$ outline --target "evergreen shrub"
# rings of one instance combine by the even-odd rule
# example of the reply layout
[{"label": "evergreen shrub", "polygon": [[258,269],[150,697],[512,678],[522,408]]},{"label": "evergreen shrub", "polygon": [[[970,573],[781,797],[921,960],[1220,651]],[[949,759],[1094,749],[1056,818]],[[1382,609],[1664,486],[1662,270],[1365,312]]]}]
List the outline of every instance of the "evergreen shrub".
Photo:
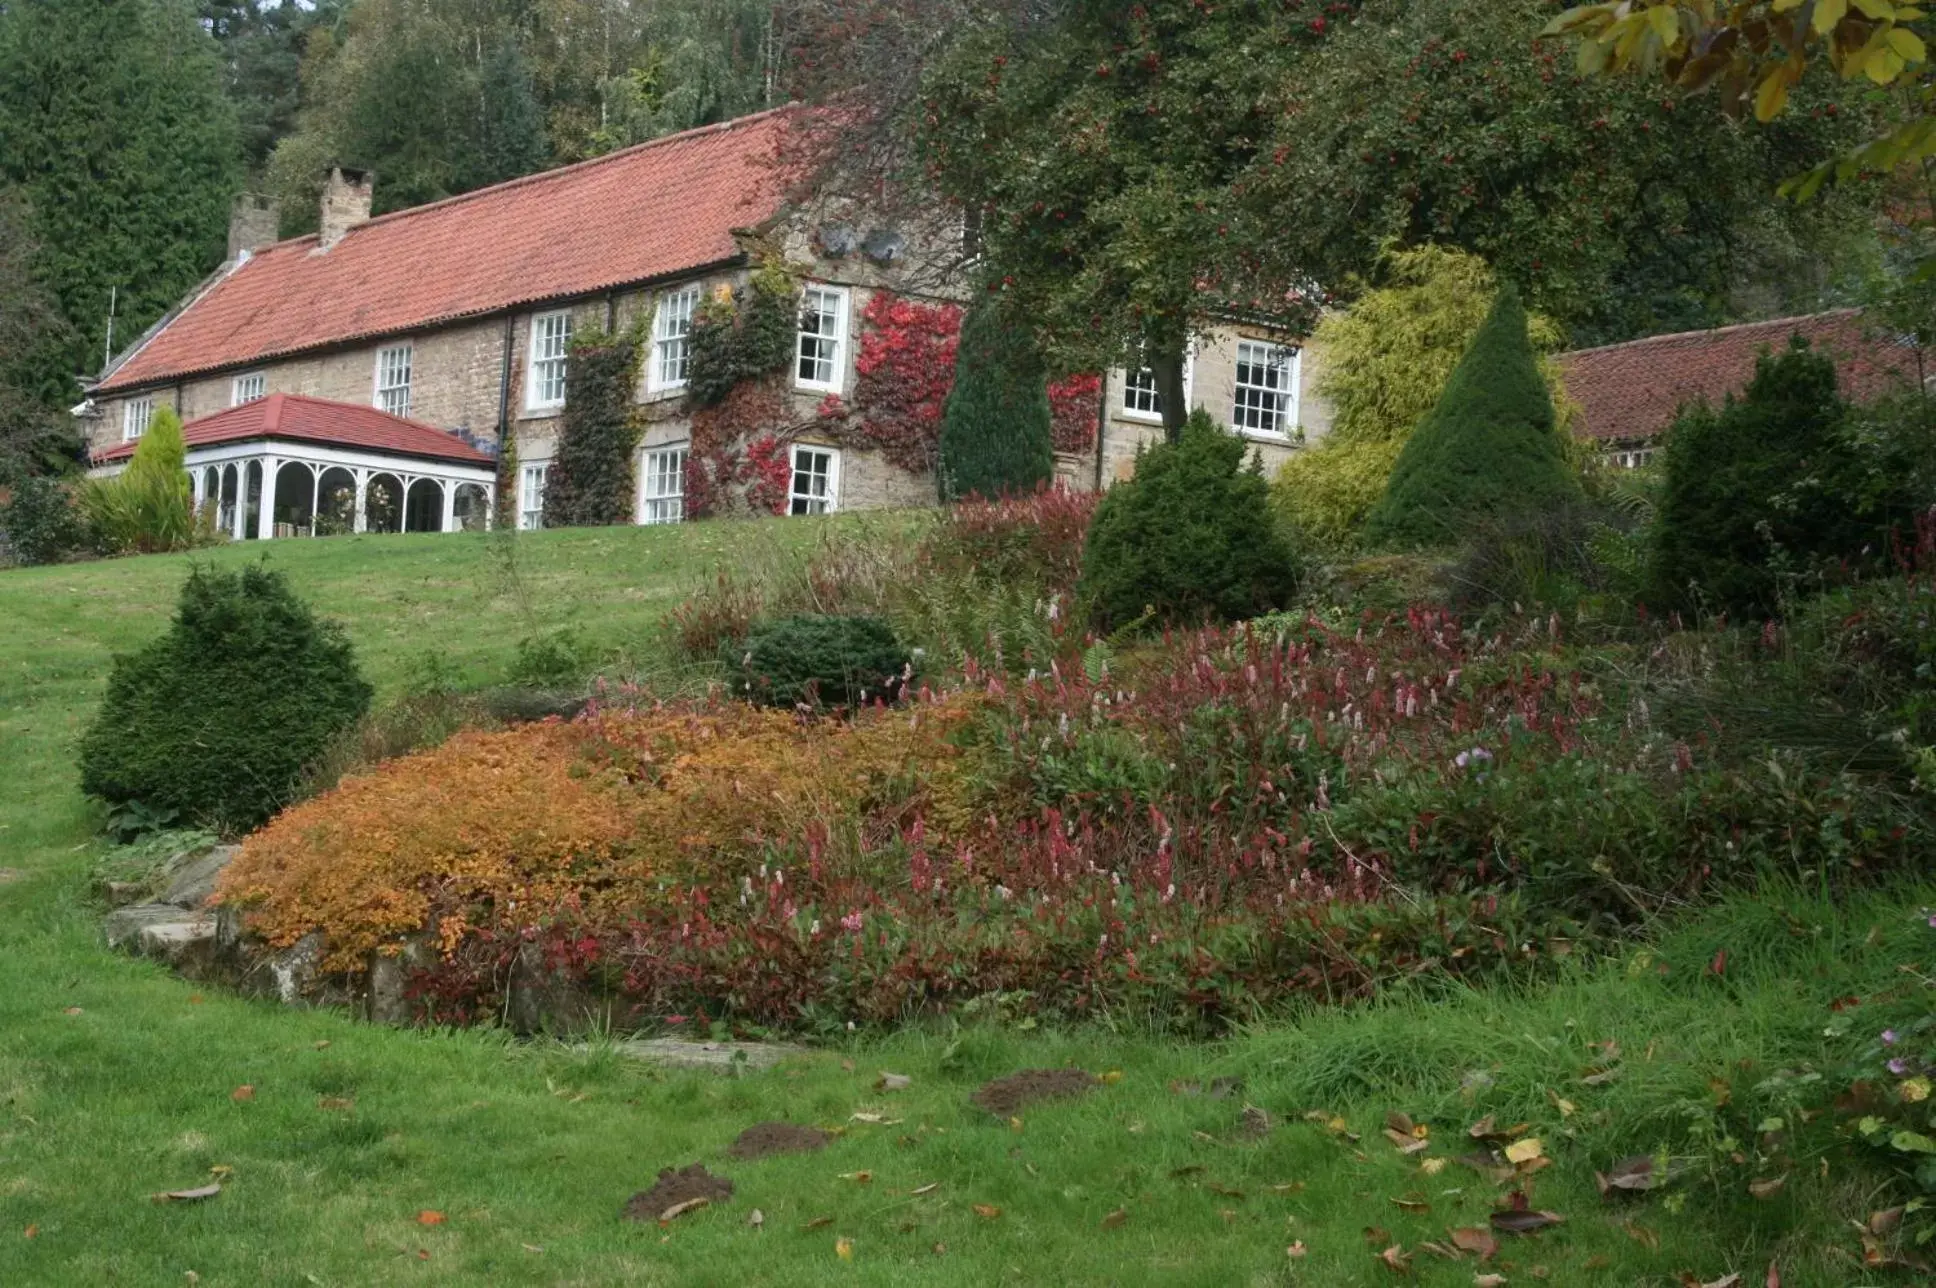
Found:
[{"label": "evergreen shrub", "polygon": [[111,478],[88,480],[79,497],[97,545],[109,553],[152,553],[187,549],[213,534],[199,533],[192,502],[192,487],[185,465],[186,448],[179,416],[169,407],[156,410],[125,470]]},{"label": "evergreen shrub", "polygon": [[947,397],[939,439],[940,483],[944,500],[1026,494],[1051,480],[1054,470],[1052,411],[1047,388],[1046,370],[1032,336],[1006,315],[997,299],[984,296],[962,320],[953,387]]},{"label": "evergreen shrub", "polygon": [[1700,404],[1684,410],[1670,431],[1664,455],[1665,483],[1653,531],[1649,599],[1661,609],[1706,608],[1741,614],[1765,614],[1775,610],[1784,584],[1820,561],[1880,552],[1891,524],[1910,517],[1903,433],[1884,416],[1855,417],[1837,391],[1834,363],[1797,337],[1786,352],[1762,355],[1746,392],[1715,410]]},{"label": "evergreen shrub", "polygon": [[1085,542],[1078,593],[1102,627],[1115,630],[1151,614],[1167,624],[1244,618],[1282,606],[1296,590],[1294,555],[1272,512],[1259,461],[1245,467],[1245,442],[1219,428],[1200,410],[1192,414],[1177,442],[1159,444],[1139,452],[1133,477],[1111,488],[1099,505]]},{"label": "evergreen shrub", "polygon": [[857,706],[880,699],[897,699],[911,671],[911,655],[884,621],[871,616],[806,614],[777,620],[754,628],[747,638],[739,659],[747,694],[756,701],[774,706]]},{"label": "evergreen shrub", "polygon": [[364,716],[372,691],[359,674],[349,642],[334,624],[318,620],[279,574],[252,564],[233,574],[195,568],[183,586],[177,614],[168,632],[136,652],[116,657],[101,710],[81,741],[80,768],[83,790],[111,805],[135,802],[195,824],[238,833],[260,824],[294,798],[304,771],[340,733]]},{"label": "evergreen shrub", "polygon": [[0,507],[0,555],[20,565],[50,564],[87,545],[88,529],[77,507],[73,490],[65,481],[45,476],[25,476],[11,485],[9,498]]},{"label": "evergreen shrub", "polygon": [[1468,535],[1473,524],[1550,511],[1580,500],[1582,492],[1555,417],[1554,406],[1529,338],[1526,314],[1514,290],[1504,288],[1433,408],[1400,452],[1384,494],[1367,519],[1365,536],[1372,544],[1396,549],[1453,544]]}]

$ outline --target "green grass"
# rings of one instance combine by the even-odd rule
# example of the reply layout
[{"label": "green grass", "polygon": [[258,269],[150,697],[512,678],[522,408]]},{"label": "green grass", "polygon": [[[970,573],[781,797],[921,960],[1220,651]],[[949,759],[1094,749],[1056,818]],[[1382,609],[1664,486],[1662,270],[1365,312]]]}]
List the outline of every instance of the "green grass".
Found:
[{"label": "green grass", "polygon": [[[744,1078],[653,1072],[610,1051],[511,1042],[495,1032],[401,1032],[230,997],[104,950],[83,877],[102,852],[74,783],[71,748],[103,685],[109,656],[161,630],[186,561],[153,558],[0,574],[0,866],[18,874],[0,883],[0,1285],[269,1284],[1091,1283],[1356,1285],[1394,1282],[1365,1233],[1377,1227],[1407,1249],[1484,1219],[1498,1191],[1456,1162],[1429,1176],[1381,1138],[1385,1114],[1400,1110],[1433,1124],[1436,1157],[1465,1152],[1462,1128],[1482,1114],[1532,1122],[1557,1164],[1537,1177],[1534,1199],[1568,1223],[1500,1252],[1510,1283],[1673,1285],[1739,1270],[1755,1285],[1776,1257],[1786,1286],[1873,1283],[1850,1258],[1846,1220],[1876,1203],[1873,1174],[1810,1163],[1770,1202],[1748,1199],[1741,1169],[1695,1174],[1664,1198],[1604,1204],[1590,1172],[1713,1118],[1713,1079],[1747,1090],[1768,1068],[1822,1056],[1828,1002],[1889,988],[1903,963],[1932,958],[1931,931],[1912,913],[1936,892],[1915,889],[1836,910],[1799,893],[1720,907],[1638,955],[1538,986],[1423,991],[1198,1047],[1099,1028],[1057,1035],[988,1027],[863,1041]],[[616,663],[651,672],[656,618],[715,563],[782,559],[825,529],[797,523],[530,534],[513,547],[482,537],[375,537],[275,544],[268,555],[321,610],[345,620],[378,689],[395,695],[428,649],[477,683],[498,679],[525,635],[573,625]],[[1123,1075],[1083,1100],[1025,1110],[1019,1129],[968,1106],[975,1085],[1018,1068],[1067,1064]],[[700,1160],[737,1183],[734,1201],[661,1227],[620,1222],[619,1207],[661,1169]],[[825,1154],[753,1163],[723,1153],[742,1128],[768,1118],[847,1128]],[[1476,1267],[1417,1253],[1417,1283],[1469,1286]],[[1599,1089],[1579,1081],[1606,1039],[1622,1048],[1624,1076]],[[223,1168],[223,1194],[201,1205],[156,1205],[151,1193],[202,1184]],[[1246,1101],[1281,1122],[1261,1144],[1231,1135]],[[1173,1093],[1170,1082],[1242,1077],[1229,1099]],[[1310,1111],[1344,1116],[1358,1144],[1303,1116]],[[913,1076],[908,1092],[875,1092],[882,1069]],[[1725,977],[1702,971],[1720,946],[1733,954]],[[261,554],[242,547],[202,556],[223,564]]]}]

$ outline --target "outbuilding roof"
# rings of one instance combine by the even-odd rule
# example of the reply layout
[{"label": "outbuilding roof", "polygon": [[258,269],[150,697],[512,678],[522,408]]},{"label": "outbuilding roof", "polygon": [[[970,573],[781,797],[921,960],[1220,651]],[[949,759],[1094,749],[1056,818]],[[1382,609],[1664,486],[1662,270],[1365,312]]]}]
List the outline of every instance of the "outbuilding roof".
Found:
[{"label": "outbuilding roof", "polygon": [[784,108],[669,136],[580,163],[379,217],[356,226],[325,252],[314,235],[277,243],[240,260],[149,334],[105,374],[97,391],[111,393],[328,346],[413,330],[687,272],[732,260],[740,253],[734,230],[760,225],[777,212],[784,189],[775,165],[789,117]]},{"label": "outbuilding roof", "polygon": [[[292,440],[367,451],[491,467],[496,459],[457,436],[428,425],[389,414],[370,406],[281,393],[277,393],[184,424],[182,434],[189,450],[223,443],[256,440]],[[130,440],[94,453],[95,464],[108,464],[132,457],[138,442]]]},{"label": "outbuilding roof", "polygon": [[1558,356],[1566,392],[1581,410],[1575,431],[1589,438],[1620,442],[1644,442],[1667,430],[1683,405],[1702,400],[1718,408],[1729,394],[1740,394],[1753,377],[1756,359],[1762,352],[1784,348],[1798,334],[1836,361],[1842,395],[1854,401],[1866,401],[1894,389],[1916,387],[1921,378],[1913,345],[1884,331],[1855,308],[1653,337],[1613,345],[1573,351]]}]

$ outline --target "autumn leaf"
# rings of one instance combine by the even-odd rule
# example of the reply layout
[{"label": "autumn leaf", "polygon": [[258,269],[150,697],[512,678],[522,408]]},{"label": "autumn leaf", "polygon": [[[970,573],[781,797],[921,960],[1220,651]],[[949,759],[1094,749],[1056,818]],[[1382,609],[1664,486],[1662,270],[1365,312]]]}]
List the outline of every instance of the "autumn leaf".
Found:
[{"label": "autumn leaf", "polygon": [[860,1184],[866,1184],[871,1183],[873,1176],[872,1171],[862,1171],[840,1174],[839,1179],[848,1180]]},{"label": "autumn leaf", "polygon": [[1541,1157],[1544,1151],[1542,1141],[1536,1137],[1530,1137],[1510,1143],[1505,1150],[1505,1159],[1515,1165],[1523,1165]]},{"label": "autumn leaf", "polygon": [[1428,1202],[1421,1198],[1414,1195],[1408,1195],[1403,1197],[1389,1198],[1388,1202],[1406,1212],[1416,1214],[1430,1213],[1430,1206]]},{"label": "autumn leaf", "polygon": [[1475,1275],[1473,1280],[1474,1288],[1504,1288],[1509,1282],[1505,1276],[1495,1273],[1481,1273]]},{"label": "autumn leaf", "polygon": [[1308,1255],[1308,1250],[1301,1240],[1294,1242],[1286,1248],[1287,1257],[1292,1260],[1301,1260]]},{"label": "autumn leaf", "polygon": [[1652,1189],[1657,1183],[1653,1157],[1649,1155],[1632,1155],[1619,1160],[1607,1173],[1595,1172],[1596,1183],[1602,1196],[1610,1198],[1615,1191],[1628,1192],[1642,1192]]},{"label": "autumn leaf", "polygon": [[1498,1249],[1498,1241],[1491,1231],[1482,1227],[1461,1227],[1450,1230],[1449,1235],[1454,1246],[1462,1251],[1476,1254],[1482,1261],[1488,1260],[1495,1255]]},{"label": "autumn leaf", "polygon": [[875,1090],[886,1092],[897,1092],[909,1089],[913,1085],[911,1076],[893,1073],[883,1070],[875,1084]]},{"label": "autumn leaf", "polygon": [[1101,1074],[1099,1080],[1106,1085],[1114,1085],[1121,1082],[1124,1075],[1120,1070],[1110,1070]]},{"label": "autumn leaf", "polygon": [[230,1097],[234,1103],[243,1103],[254,1100],[256,1088],[250,1084],[243,1084],[234,1088]]},{"label": "autumn leaf", "polygon": [[23,1232],[23,1237],[27,1239],[34,1239],[39,1233],[37,1224],[30,1223],[25,1228]]},{"label": "autumn leaf", "polygon": [[1532,1234],[1563,1222],[1565,1218],[1551,1211],[1523,1210],[1494,1211],[1489,1218],[1491,1226],[1496,1230],[1517,1235]]},{"label": "autumn leaf", "polygon": [[1758,1200],[1767,1200],[1779,1193],[1784,1186],[1787,1179],[1785,1174],[1779,1177],[1754,1179],[1747,1184],[1750,1195]]},{"label": "autumn leaf", "polygon": [[764,1216],[762,1209],[754,1208],[748,1216],[747,1225],[757,1231],[763,1230]]},{"label": "autumn leaf", "polygon": [[1408,1276],[1411,1274],[1411,1258],[1397,1243],[1387,1247],[1378,1254],[1378,1259],[1395,1273]]},{"label": "autumn leaf", "polygon": [[426,1209],[419,1212],[415,1218],[417,1223],[423,1226],[435,1226],[445,1223],[446,1219],[445,1215],[439,1211]]},{"label": "autumn leaf", "polygon": [[998,1206],[983,1204],[973,1204],[973,1211],[982,1218],[991,1220],[997,1218],[1001,1215],[1002,1209]]},{"label": "autumn leaf", "polygon": [[1446,1166],[1446,1159],[1438,1157],[1433,1157],[1421,1160],[1419,1169],[1425,1176],[1435,1176]]},{"label": "autumn leaf", "polygon": [[939,1182],[933,1182],[918,1187],[910,1191],[911,1196],[922,1196],[934,1192],[939,1186]]},{"label": "autumn leaf", "polygon": [[708,1196],[699,1196],[673,1205],[662,1211],[657,1219],[660,1224],[664,1224],[688,1213],[710,1205],[712,1199]]},{"label": "autumn leaf", "polygon": [[837,1257],[843,1261],[851,1262],[853,1258],[853,1244],[850,1238],[842,1237],[836,1239],[835,1250]]},{"label": "autumn leaf", "polygon": [[1103,1228],[1118,1228],[1127,1220],[1127,1213],[1126,1208],[1118,1208],[1105,1216],[1102,1220],[1101,1224]]},{"label": "autumn leaf", "polygon": [[831,1225],[833,1221],[832,1216],[820,1216],[812,1219],[801,1227],[803,1233]]},{"label": "autumn leaf", "polygon": [[214,1197],[222,1191],[220,1184],[213,1183],[201,1187],[158,1193],[152,1196],[154,1201],[159,1203],[190,1202],[204,1201]]}]

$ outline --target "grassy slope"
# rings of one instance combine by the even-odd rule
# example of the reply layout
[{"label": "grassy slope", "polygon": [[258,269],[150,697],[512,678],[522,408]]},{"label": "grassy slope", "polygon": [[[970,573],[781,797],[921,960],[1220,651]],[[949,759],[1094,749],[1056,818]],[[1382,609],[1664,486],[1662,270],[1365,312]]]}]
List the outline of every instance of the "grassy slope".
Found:
[{"label": "grassy slope", "polygon": [[[1796,896],[1789,920],[1744,906],[1704,920],[1661,947],[1668,973],[1609,968],[1524,995],[1456,993],[1270,1027],[1218,1047],[1187,1047],[1101,1032],[1045,1036],[974,1030],[945,1061],[946,1038],[915,1032],[743,1079],[652,1073],[606,1053],[512,1045],[489,1033],[402,1033],[207,993],[103,949],[80,880],[94,853],[89,816],[73,785],[70,747],[99,694],[109,655],[160,630],[185,564],[158,558],[0,574],[0,866],[17,870],[0,900],[0,1284],[171,1283],[235,1284],[816,1282],[834,1273],[867,1283],[1384,1283],[1363,1230],[1380,1226],[1409,1249],[1454,1225],[1483,1222],[1493,1191],[1456,1164],[1427,1177],[1378,1137],[1385,1112],[1402,1108],[1449,1134],[1484,1111],[1535,1122],[1560,1164],[1540,1175],[1536,1203],[1568,1214],[1567,1226],[1504,1250],[1510,1282],[1660,1284],[1742,1269],[1755,1284],[1775,1256],[1788,1286],[1864,1283],[1834,1222],[1863,1208],[1865,1177],[1799,1175],[1769,1204],[1745,1199],[1742,1175],[1696,1185],[1678,1216],[1654,1202],[1608,1210],[1589,1172],[1705,1111],[1710,1077],[1751,1081],[1773,1062],[1810,1054],[1831,997],[1879,990],[1919,951],[1916,891],[1836,917]],[[763,560],[819,531],[803,523],[539,534],[516,542],[515,569],[489,538],[366,538],[277,545],[271,557],[322,609],[345,619],[379,688],[394,693],[415,656],[433,648],[480,680],[493,677],[531,630],[572,623],[616,655],[649,660],[652,621],[717,559]],[[1028,1110],[1018,1132],[965,1105],[977,1082],[1020,1067],[1071,1062],[1124,1075],[1083,1102]],[[701,1159],[737,1181],[739,1197],[663,1230],[616,1221],[618,1207],[659,1169]],[[857,1111],[887,1112],[899,1126],[854,1125],[825,1155],[752,1163],[727,1161],[723,1149],[745,1124],[772,1117],[839,1125]],[[1628,1051],[1629,1075],[1604,1090],[1578,1085],[1589,1042],[1607,1037]],[[222,1196],[201,1206],[156,1206],[149,1193],[202,1183],[216,1167],[233,1168]],[[1245,1098],[1288,1121],[1261,1144],[1235,1144],[1228,1133]],[[1173,1095],[1170,1080],[1245,1077],[1238,1100]],[[1417,1255],[1418,1282],[1467,1285],[1475,1267]],[[1357,1148],[1300,1117],[1311,1108],[1342,1113],[1365,1139]],[[881,1068],[914,1075],[913,1091],[883,1098],[871,1086]],[[1724,943],[1736,954],[1725,982],[1703,977],[1699,967]],[[1469,1070],[1489,1069],[1495,1085],[1469,1100],[1459,1086]],[[1622,1227],[1630,1216],[1660,1240],[1652,1249]],[[1421,1215],[1390,1203],[1410,1194],[1431,1204]],[[1564,1120],[1547,1091],[1578,1103]]]}]

